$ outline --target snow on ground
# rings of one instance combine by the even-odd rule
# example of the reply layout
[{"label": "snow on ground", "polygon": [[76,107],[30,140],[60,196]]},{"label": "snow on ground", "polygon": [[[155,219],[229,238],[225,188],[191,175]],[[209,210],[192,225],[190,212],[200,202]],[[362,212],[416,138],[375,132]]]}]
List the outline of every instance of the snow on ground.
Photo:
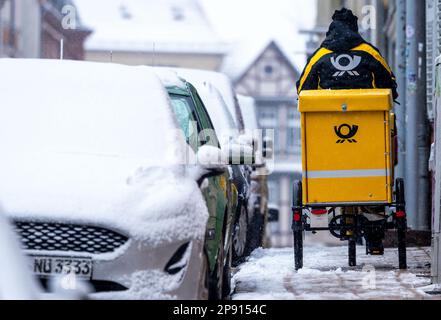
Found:
[{"label": "snow on ground", "polygon": [[294,271],[293,249],[256,249],[246,263],[239,267],[233,278],[234,288],[233,300],[338,300],[345,299],[376,300],[407,299],[432,299],[422,289],[430,284],[430,265],[429,248],[408,248],[408,255],[409,271],[397,271],[398,258],[396,249],[387,249],[385,255],[381,257],[365,256],[365,247],[358,247],[358,268],[349,268],[347,262],[347,246],[326,247],[322,246],[306,246],[304,253],[304,264],[305,268],[297,272]]}]

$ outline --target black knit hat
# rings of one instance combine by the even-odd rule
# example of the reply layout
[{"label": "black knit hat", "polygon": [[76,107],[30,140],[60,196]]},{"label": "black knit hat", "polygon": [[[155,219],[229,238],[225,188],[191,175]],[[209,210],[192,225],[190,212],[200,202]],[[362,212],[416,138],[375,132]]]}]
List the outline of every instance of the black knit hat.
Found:
[{"label": "black knit hat", "polygon": [[342,10],[336,10],[332,17],[333,21],[340,21],[346,24],[352,31],[357,32],[358,32],[358,17],[354,15],[352,11],[348,9],[344,8],[340,9]]}]

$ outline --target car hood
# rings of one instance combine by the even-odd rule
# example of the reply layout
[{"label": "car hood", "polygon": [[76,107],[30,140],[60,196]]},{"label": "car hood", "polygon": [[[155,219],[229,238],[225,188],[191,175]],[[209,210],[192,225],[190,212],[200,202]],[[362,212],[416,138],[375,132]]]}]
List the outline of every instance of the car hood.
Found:
[{"label": "car hood", "polygon": [[4,157],[0,169],[0,203],[11,219],[95,225],[121,231],[133,238],[148,241],[154,244],[203,236],[208,215],[206,206],[196,182],[185,175],[185,167],[170,167],[153,165],[136,158],[122,158],[114,156],[77,154],[57,154],[25,154],[18,157]]}]

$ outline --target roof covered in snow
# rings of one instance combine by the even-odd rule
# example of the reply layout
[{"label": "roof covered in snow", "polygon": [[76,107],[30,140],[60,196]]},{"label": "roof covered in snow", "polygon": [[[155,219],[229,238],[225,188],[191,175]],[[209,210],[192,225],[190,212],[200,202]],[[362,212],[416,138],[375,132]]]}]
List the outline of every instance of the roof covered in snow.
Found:
[{"label": "roof covered in snow", "polygon": [[221,71],[229,76],[234,81],[236,81],[242,77],[270,45],[274,45],[280,52],[290,66],[297,72],[304,60],[299,60],[298,56],[293,48],[288,44],[282,41],[271,38],[262,38],[260,39],[255,39],[248,41],[239,42],[232,46],[230,51],[224,60]]},{"label": "roof covered in snow", "polygon": [[94,31],[86,43],[86,50],[96,51],[165,52],[225,53],[224,45],[210,24],[197,0],[79,0],[74,0],[84,23]]}]

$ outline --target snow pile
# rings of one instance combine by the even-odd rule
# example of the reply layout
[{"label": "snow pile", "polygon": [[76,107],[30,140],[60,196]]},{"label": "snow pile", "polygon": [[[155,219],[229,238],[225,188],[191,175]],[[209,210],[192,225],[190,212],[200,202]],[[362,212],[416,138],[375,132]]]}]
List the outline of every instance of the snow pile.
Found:
[{"label": "snow pile", "polygon": [[224,45],[210,25],[197,1],[193,0],[103,0],[74,0],[82,21],[94,31],[86,42],[86,50],[111,51],[183,52],[212,53],[224,53]]},{"label": "snow pile", "polygon": [[173,114],[167,93],[159,80],[150,68],[64,61],[0,60],[0,69],[9,76],[0,78],[0,95],[4,101],[0,107],[0,146],[3,155],[0,170],[0,199],[7,214],[15,218],[101,225],[128,234],[133,238],[148,241],[153,245],[171,241],[203,237],[208,213],[204,200],[195,180],[187,176],[184,162],[188,153],[188,147]]},{"label": "snow pile", "polygon": [[245,264],[241,266],[233,278],[235,285],[235,292],[233,299],[238,300],[295,299],[315,300],[370,299],[374,300],[383,299],[425,299],[429,298],[422,289],[431,282],[427,274],[431,271],[425,266],[430,259],[424,249],[408,248],[408,257],[409,271],[405,272],[397,270],[397,249],[387,249],[384,257],[364,256],[363,246],[358,248],[358,268],[347,268],[347,246],[338,247],[306,246],[304,254],[304,269],[294,272],[294,257],[292,248],[282,249],[257,249],[251,256]]}]

